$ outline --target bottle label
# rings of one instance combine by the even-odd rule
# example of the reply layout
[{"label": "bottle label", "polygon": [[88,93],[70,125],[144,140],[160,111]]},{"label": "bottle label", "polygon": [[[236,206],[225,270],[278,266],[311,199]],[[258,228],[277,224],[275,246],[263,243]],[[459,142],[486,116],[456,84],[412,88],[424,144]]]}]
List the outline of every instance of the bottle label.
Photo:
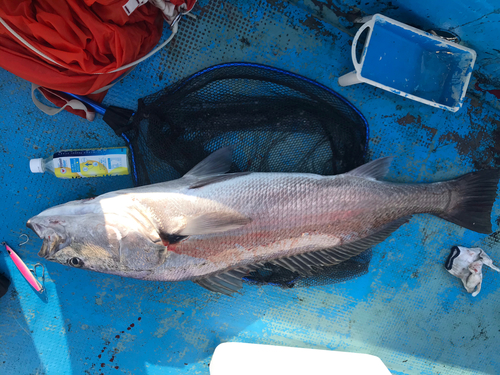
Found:
[{"label": "bottle label", "polygon": [[127,148],[108,148],[106,149],[84,150],[66,150],[55,153],[53,157],[55,175],[60,178],[71,178],[94,177],[110,176],[125,175],[129,174],[129,169],[127,155]]}]

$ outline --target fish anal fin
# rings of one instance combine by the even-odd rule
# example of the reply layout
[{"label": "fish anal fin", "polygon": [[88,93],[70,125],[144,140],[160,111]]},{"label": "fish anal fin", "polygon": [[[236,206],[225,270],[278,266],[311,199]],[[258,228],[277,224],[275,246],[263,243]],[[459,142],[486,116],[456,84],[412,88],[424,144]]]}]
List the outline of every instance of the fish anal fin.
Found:
[{"label": "fish anal fin", "polygon": [[[412,217],[408,216],[392,222],[384,226],[380,230],[365,238],[346,244],[327,249],[296,255],[289,257],[272,260],[265,262],[283,267],[302,276],[311,276],[318,272],[322,267],[335,265],[359,254],[383,241],[402,225]],[[262,264],[258,263],[229,271],[194,280],[193,281],[204,288],[211,291],[227,295],[231,295],[241,289],[242,285],[242,278],[250,272],[259,268]]]},{"label": "fish anal fin", "polygon": [[249,272],[257,267],[257,265],[253,265],[255,266],[244,267],[213,275],[195,280],[192,281],[204,288],[213,292],[221,293],[230,296],[234,293],[241,289],[243,285],[242,278],[244,276]]},{"label": "fish anal fin", "polygon": [[390,166],[393,159],[393,157],[383,157],[385,158],[380,158],[373,161],[367,163],[345,174],[346,175],[368,178],[375,179],[380,179],[384,177],[388,172]]},{"label": "fish anal fin", "polygon": [[290,257],[272,260],[267,262],[272,264],[277,265],[303,276],[311,276],[318,272],[321,267],[336,265],[355,256],[372,247],[382,242],[401,226],[409,220],[412,216],[408,216],[392,222],[386,225],[378,231],[367,237],[359,240],[327,249],[295,255]]}]

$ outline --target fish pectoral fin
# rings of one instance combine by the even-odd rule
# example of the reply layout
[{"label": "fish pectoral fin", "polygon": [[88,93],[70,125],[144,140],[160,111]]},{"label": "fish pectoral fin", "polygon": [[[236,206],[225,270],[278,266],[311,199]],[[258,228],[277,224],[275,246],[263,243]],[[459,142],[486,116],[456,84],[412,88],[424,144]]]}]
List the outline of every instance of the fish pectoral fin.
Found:
[{"label": "fish pectoral fin", "polygon": [[229,296],[241,289],[243,284],[242,282],[242,278],[252,271],[258,267],[258,265],[253,265],[251,266],[243,267],[222,273],[199,279],[194,280],[195,283],[208,290],[215,292],[224,294]]},{"label": "fish pectoral fin", "polygon": [[190,236],[202,235],[223,232],[239,228],[251,222],[253,220],[236,212],[210,212],[194,217],[185,217],[181,220],[184,222],[182,229],[176,230],[172,233],[159,232],[159,236],[164,246],[176,245],[185,239]]},{"label": "fish pectoral fin", "polygon": [[189,189],[194,189],[203,187],[212,184],[217,183],[231,179],[247,175],[251,173],[252,172],[239,172],[237,173],[223,174],[219,175],[204,177],[206,178],[201,178],[196,181],[189,186]]},{"label": "fish pectoral fin", "polygon": [[232,147],[224,147],[214,152],[208,156],[194,167],[188,172],[183,177],[196,177],[196,178],[214,175],[224,174],[224,173],[228,172],[231,166],[233,149]]},{"label": "fish pectoral fin", "polygon": [[346,175],[368,178],[375,179],[377,180],[383,178],[387,174],[392,161],[394,157],[384,157],[370,162],[363,165],[351,171],[346,173]]},{"label": "fish pectoral fin", "polygon": [[401,226],[409,220],[412,216],[407,216],[392,222],[386,225],[378,231],[367,237],[353,242],[327,249],[297,255],[290,257],[277,259],[267,262],[272,264],[277,265],[303,276],[313,276],[316,272],[323,267],[335,265],[347,260],[382,242]]},{"label": "fish pectoral fin", "polygon": [[237,212],[211,212],[190,218],[186,218],[186,225],[175,235],[184,236],[199,235],[223,232],[239,228],[251,222],[251,219]]}]

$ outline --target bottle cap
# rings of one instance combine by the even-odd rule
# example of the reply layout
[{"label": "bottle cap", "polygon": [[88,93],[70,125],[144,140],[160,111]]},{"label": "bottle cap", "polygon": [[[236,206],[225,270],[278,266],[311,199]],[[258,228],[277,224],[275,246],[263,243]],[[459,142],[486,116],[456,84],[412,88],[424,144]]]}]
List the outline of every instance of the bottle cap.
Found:
[{"label": "bottle cap", "polygon": [[42,161],[43,163],[43,159],[42,158],[38,158],[36,159],[31,159],[30,162],[30,169],[32,173],[44,173],[43,166]]}]

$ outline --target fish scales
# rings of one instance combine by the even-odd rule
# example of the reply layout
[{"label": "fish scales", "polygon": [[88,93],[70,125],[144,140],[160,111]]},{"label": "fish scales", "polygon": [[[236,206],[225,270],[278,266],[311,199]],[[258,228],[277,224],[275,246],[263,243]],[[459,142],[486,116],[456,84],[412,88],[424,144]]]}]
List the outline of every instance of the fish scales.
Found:
[{"label": "fish scales", "polygon": [[[321,177],[309,175],[288,176],[281,174],[262,174],[257,173],[193,190],[184,189],[183,193],[188,196],[214,201],[250,217],[253,221],[244,227],[226,232],[188,238],[172,248],[172,252],[207,261],[202,267],[198,266],[188,275],[175,274],[181,280],[191,277],[220,272],[221,268],[231,268],[336,246],[368,236],[392,221],[415,213],[442,213],[449,203],[450,197],[447,189],[440,183],[430,186],[420,185],[399,185],[364,179],[359,177],[341,176]],[[155,273],[155,279],[163,279],[173,274],[167,262]],[[161,200],[156,203],[161,207],[169,203]],[[168,221],[168,213],[162,219]]]}]

